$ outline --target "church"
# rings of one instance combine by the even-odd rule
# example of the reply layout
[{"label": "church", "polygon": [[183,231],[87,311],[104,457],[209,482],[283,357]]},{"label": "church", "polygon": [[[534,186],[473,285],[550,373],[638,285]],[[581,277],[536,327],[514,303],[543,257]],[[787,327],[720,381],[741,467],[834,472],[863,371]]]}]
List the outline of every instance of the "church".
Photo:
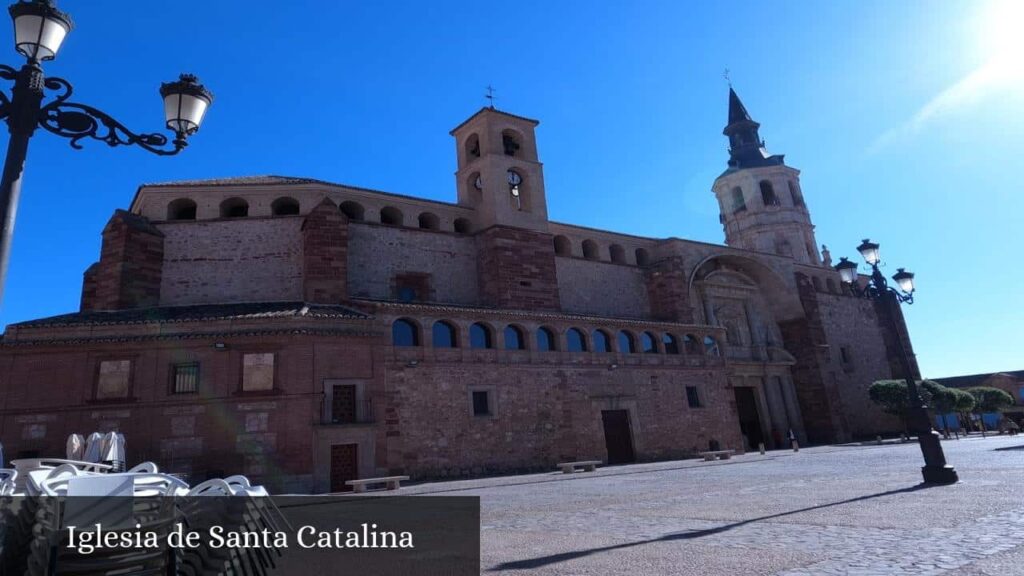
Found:
[{"label": "church", "polygon": [[0,343],[0,436],[8,458],[61,455],[68,434],[115,430],[125,434],[131,461],[149,460],[197,479],[239,473],[287,493],[341,491],[350,479],[406,474],[416,480],[555,469],[558,462],[598,459],[609,464],[685,458],[710,449],[788,448],[791,433],[801,444],[846,442],[902,428],[868,401],[867,388],[875,380],[900,376],[896,352],[907,331],[888,331],[890,311],[845,289],[818,242],[799,171],[766,150],[756,122],[730,87],[727,126],[728,168],[710,185],[718,202],[725,244],[643,237],[548,220],[544,175],[535,130],[539,122],[487,106],[451,130],[457,156],[456,199],[449,203],[298,177],[254,176],[141,185],[127,209],[117,209],[103,229],[99,260],[84,272],[79,312],[9,325]]}]

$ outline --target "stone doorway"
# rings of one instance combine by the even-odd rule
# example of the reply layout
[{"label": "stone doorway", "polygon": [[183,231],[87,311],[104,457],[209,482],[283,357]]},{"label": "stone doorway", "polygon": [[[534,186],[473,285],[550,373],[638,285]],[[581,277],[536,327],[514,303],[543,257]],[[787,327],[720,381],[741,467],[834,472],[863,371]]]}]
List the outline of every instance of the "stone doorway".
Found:
[{"label": "stone doorway", "polygon": [[756,389],[752,387],[734,387],[737,410],[741,432],[746,442],[745,451],[757,450],[760,443],[765,442],[762,432],[761,422],[757,406]]},{"label": "stone doorway", "polygon": [[338,492],[351,491],[353,487],[345,485],[345,481],[358,479],[358,444],[338,444],[331,446],[330,479],[330,492]]},{"label": "stone doorway", "polygon": [[628,410],[605,410],[601,412],[608,456],[608,464],[619,464],[635,462],[635,457],[630,426],[629,414]]}]

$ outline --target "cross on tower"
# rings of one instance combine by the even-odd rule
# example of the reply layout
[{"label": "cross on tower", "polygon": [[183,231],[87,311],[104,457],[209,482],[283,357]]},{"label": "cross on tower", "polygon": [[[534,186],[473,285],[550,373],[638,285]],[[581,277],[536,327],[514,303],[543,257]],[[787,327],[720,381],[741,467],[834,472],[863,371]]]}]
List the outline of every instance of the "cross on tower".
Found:
[{"label": "cross on tower", "polygon": [[495,108],[494,101],[497,98],[494,95],[495,89],[490,85],[486,86],[487,93],[484,97],[489,100],[489,107],[493,109]]},{"label": "cross on tower", "polygon": [[725,68],[723,73],[723,77],[727,82],[730,88],[732,87],[730,75],[730,70],[727,68]]}]

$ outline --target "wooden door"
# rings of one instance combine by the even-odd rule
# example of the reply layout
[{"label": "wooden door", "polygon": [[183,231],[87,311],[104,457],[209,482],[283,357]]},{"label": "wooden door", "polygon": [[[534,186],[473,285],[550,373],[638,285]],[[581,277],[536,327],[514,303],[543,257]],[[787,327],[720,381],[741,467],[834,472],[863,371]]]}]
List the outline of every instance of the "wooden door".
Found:
[{"label": "wooden door", "polygon": [[603,410],[602,417],[608,457],[608,464],[630,463],[635,461],[628,410]]},{"label": "wooden door", "polygon": [[351,491],[353,487],[345,485],[345,481],[358,479],[358,444],[340,444],[331,446],[330,491],[335,492]]}]

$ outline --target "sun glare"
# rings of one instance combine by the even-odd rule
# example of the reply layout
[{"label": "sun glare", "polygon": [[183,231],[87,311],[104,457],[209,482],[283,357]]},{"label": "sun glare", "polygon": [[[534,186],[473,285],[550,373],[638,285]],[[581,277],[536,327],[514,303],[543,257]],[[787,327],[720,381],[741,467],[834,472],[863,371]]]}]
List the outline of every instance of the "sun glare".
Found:
[{"label": "sun glare", "polygon": [[1024,77],[1024,60],[1021,56],[1024,52],[1024,2],[1017,0],[995,0],[985,7],[980,20],[979,38],[983,53],[987,61],[987,66],[1002,75]]}]

